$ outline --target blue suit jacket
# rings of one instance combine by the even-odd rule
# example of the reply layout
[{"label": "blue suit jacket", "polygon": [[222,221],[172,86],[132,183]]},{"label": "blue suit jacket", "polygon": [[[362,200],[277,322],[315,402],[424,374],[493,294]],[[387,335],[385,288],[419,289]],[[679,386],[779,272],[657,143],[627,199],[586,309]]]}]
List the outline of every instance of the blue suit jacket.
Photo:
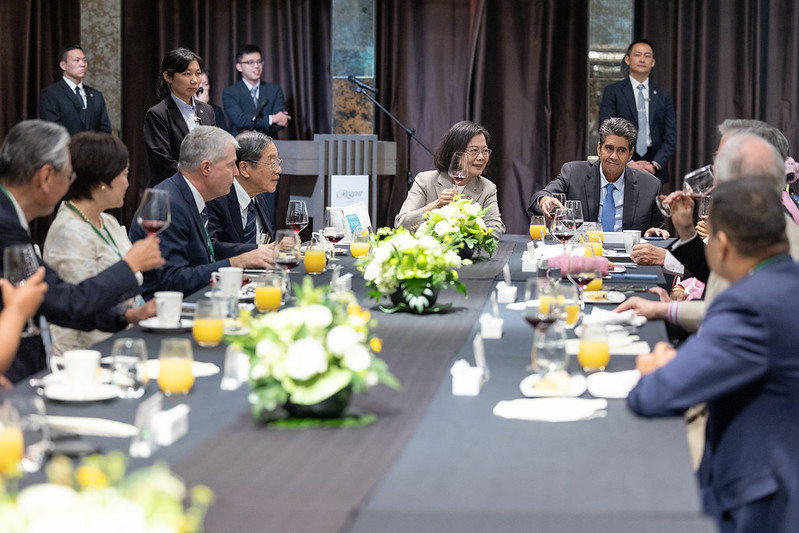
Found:
[{"label": "blue suit jacket", "polygon": [[[170,94],[160,102],[148,110],[145,116],[144,131],[144,139],[149,163],[150,173],[149,186],[152,187],[178,172],[177,164],[180,156],[180,147],[189,130],[183,117],[172,96]],[[213,109],[210,105],[195,100],[199,125],[216,126],[216,121]]]},{"label": "blue suit jacket", "polygon": [[[207,207],[209,218],[208,231],[215,249],[220,258],[229,258],[251,250],[255,248],[255,244],[243,243],[244,230],[242,225],[240,208],[234,185],[230,187],[230,192],[226,195],[215,199],[207,203]],[[271,220],[269,207],[264,193],[255,196],[256,211],[263,227],[269,235],[271,240],[274,240],[275,232]]]},{"label": "blue suit jacket", "polygon": [[285,110],[284,96],[280,87],[276,84],[261,82],[259,88],[259,105],[266,102],[265,106],[254,127],[252,125],[252,120],[257,109],[247,86],[244,81],[240,81],[235,84],[227,87],[223,90],[223,107],[230,123],[231,132],[234,136],[245,130],[255,130],[276,138],[277,132],[283,128],[275,124],[269,125],[269,116],[278,112]]},{"label": "blue suit jacket", "polygon": [[[530,215],[542,215],[539,203],[540,197],[563,192],[568,200],[579,200],[582,204],[584,220],[593,222],[598,220],[601,182],[599,162],[576,161],[564,164],[556,178],[540,191],[533,195],[527,210]],[[622,230],[637,229],[643,231],[652,227],[662,227],[663,217],[654,200],[660,191],[660,183],[658,179],[646,172],[627,167],[625,171],[624,202],[622,221]]]},{"label": "blue suit jacket", "polygon": [[[139,287],[134,274],[125,261],[120,261],[98,274],[76,285],[63,281],[54,270],[42,263],[46,268],[45,281],[48,285],[48,290],[34,320],[38,325],[39,315],[44,315],[48,321],[58,325],[85,331],[97,329],[110,332],[118,331],[127,326],[127,322],[117,309],[116,304],[138,293]],[[45,368],[46,364],[44,348],[40,336],[21,339],[16,357],[5,374],[11,381],[16,382]],[[20,224],[12,202],[0,192],[0,272],[2,272],[3,250],[8,246],[16,244],[34,244],[30,235]]]},{"label": "blue suit jacket", "polygon": [[[192,193],[182,174],[178,173],[157,185],[156,189],[169,191],[171,224],[159,234],[161,253],[165,260],[164,267],[144,273],[143,296],[148,299],[157,291],[179,291],[188,296],[209,284],[212,273],[222,267],[230,266],[229,260],[225,259],[211,263],[211,257],[202,220]],[[139,224],[133,224],[129,234],[131,242],[144,238],[147,234]],[[138,219],[138,211],[133,219]]]},{"label": "blue suit jacket", "polygon": [[104,98],[101,92],[84,84],[83,86],[87,100],[87,109],[85,115],[82,110],[82,104],[66,82],[62,79],[57,82],[44,88],[40,93],[38,105],[39,119],[54,122],[62,125],[69,131],[70,135],[83,131],[97,131],[111,133],[111,128]]},{"label": "blue suit jacket", "polygon": [[628,405],[634,411],[645,416],[680,415],[690,406],[707,401],[709,411],[705,450],[699,474],[706,511],[719,517],[725,512],[749,516],[750,526],[737,525],[735,531],[794,531],[799,523],[799,383],[799,330],[796,326],[794,301],[784,296],[799,294],[799,266],[786,256],[781,260],[754,272],[733,284],[713,301],[698,333],[681,346],[675,359],[652,374],[643,376],[628,398]]},{"label": "blue suit jacket", "polygon": [[[656,161],[662,168],[656,175],[663,182],[668,181],[667,164],[675,152],[677,136],[675,111],[672,97],[663,87],[653,84],[650,79],[649,121],[651,137],[651,161]],[[628,120],[639,128],[636,98],[629,77],[606,87],[603,94],[599,109],[599,124],[610,117],[620,117]],[[636,153],[633,159],[641,159]]]}]

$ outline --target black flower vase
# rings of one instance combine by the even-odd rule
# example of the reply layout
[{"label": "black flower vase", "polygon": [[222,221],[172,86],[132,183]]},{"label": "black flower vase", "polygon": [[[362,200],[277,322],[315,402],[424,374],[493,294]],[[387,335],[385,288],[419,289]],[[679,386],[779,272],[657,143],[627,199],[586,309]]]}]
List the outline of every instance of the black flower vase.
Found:
[{"label": "black flower vase", "polygon": [[474,249],[470,247],[464,243],[462,247],[458,250],[458,253],[462,260],[463,259],[470,259],[473,257],[474,253]]},{"label": "black flower vase", "polygon": [[352,392],[351,386],[348,386],[324,400],[315,404],[309,405],[294,404],[289,400],[285,403],[284,407],[286,411],[291,417],[298,418],[332,419],[339,418],[347,407],[349,403]]},{"label": "black flower vase", "polygon": [[[428,285],[423,291],[423,295],[427,297],[427,304],[425,309],[435,306],[439,292],[439,288]],[[412,310],[407,299],[406,299],[402,285],[393,293],[389,296],[394,307],[396,307],[401,304],[405,304]]]}]

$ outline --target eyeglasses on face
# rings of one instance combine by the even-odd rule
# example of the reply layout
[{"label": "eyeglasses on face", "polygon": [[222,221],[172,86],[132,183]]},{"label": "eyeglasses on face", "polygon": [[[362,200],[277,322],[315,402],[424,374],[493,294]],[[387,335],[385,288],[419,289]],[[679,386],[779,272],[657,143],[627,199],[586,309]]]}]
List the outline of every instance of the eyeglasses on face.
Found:
[{"label": "eyeglasses on face", "polygon": [[492,150],[488,148],[481,149],[475,147],[465,149],[465,153],[475,158],[478,155],[482,155],[485,157],[490,157]]},{"label": "eyeglasses on face", "polygon": [[246,65],[250,67],[254,67],[260,65],[260,66],[264,65],[264,60],[250,60],[246,61],[240,61],[237,63]]},{"label": "eyeglasses on face", "polygon": [[281,166],[282,164],[282,159],[278,159],[276,160],[265,162],[256,161],[252,161],[249,163],[255,166],[258,166],[262,164],[273,169],[275,169]]}]

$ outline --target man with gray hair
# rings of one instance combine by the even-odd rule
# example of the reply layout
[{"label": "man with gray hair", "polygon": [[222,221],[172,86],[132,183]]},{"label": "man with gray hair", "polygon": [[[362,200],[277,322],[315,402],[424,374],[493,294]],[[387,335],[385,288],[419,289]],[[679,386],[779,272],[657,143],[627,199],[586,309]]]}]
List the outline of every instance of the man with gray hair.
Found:
[{"label": "man with gray hair", "polygon": [[[33,247],[34,243],[30,233],[29,222],[37,217],[48,216],[67,191],[69,185],[74,178],[68,146],[70,138],[66,128],[55,123],[38,120],[29,120],[16,124],[7,135],[0,150],[0,267],[4,267],[2,262],[5,248],[17,245]],[[49,288],[35,318],[36,323],[43,316],[50,322],[66,327],[87,331],[95,329],[110,332],[122,330],[129,324],[127,312],[120,311],[116,304],[139,293],[139,287],[135,274],[160,266],[163,262],[159,249],[159,238],[152,237],[135,244],[119,261],[97,275],[75,285],[63,281],[55,271],[38,259],[39,263],[45,268],[45,281]],[[45,348],[40,335],[36,334],[22,338],[15,358],[5,374],[8,379],[15,382],[46,368]]]},{"label": "man with gray hair", "polygon": [[661,229],[664,220],[655,201],[660,192],[660,180],[649,173],[626,166],[632,157],[636,143],[637,131],[635,126],[625,119],[614,117],[604,121],[599,129],[600,139],[597,146],[599,162],[577,161],[565,163],[554,180],[532,196],[527,210],[530,215],[544,215],[551,218],[556,208],[563,207],[553,194],[564,193],[567,200],[581,200],[585,221],[598,222],[605,231],[640,230],[647,236],[669,234]]},{"label": "man with gray hair", "polygon": [[[162,269],[145,274],[143,296],[150,297],[157,291],[179,291],[189,295],[208,285],[212,273],[222,267],[262,268],[273,263],[272,256],[272,247],[263,245],[233,257],[221,259],[214,247],[207,229],[207,202],[227,194],[238,171],[236,164],[236,150],[239,144],[228,132],[212,126],[198,126],[185,137],[181,145],[178,173],[157,185],[155,189],[168,191],[171,213],[171,224],[160,234],[162,250],[166,263]],[[145,230],[138,225],[134,225],[130,231],[130,238],[133,243],[145,237]]]},{"label": "man with gray hair", "polygon": [[275,230],[266,193],[275,192],[280,178],[281,168],[277,149],[271,137],[259,132],[247,131],[238,135],[237,164],[239,174],[234,180],[229,193],[208,203],[209,218],[208,229],[214,248],[219,251],[221,257],[228,257],[251,250],[258,244],[267,243],[275,239]]}]

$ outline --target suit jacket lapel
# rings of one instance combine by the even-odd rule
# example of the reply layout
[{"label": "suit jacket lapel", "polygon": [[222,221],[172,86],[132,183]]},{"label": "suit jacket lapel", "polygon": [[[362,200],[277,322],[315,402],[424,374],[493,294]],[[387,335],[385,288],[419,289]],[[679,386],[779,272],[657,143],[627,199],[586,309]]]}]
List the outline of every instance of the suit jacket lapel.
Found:
[{"label": "suit jacket lapel", "polygon": [[243,229],[241,221],[241,212],[236,192],[234,186],[232,186],[231,191],[226,197],[228,204],[228,209],[232,220],[232,224],[236,235],[236,242],[242,242],[243,234]]},{"label": "suit jacket lapel", "polygon": [[623,87],[623,92],[624,98],[629,108],[630,116],[634,117],[634,124],[638,127],[637,120],[638,122],[638,112],[637,107],[636,96],[632,84],[629,79],[624,82]]},{"label": "suit jacket lapel", "polygon": [[62,78],[60,84],[63,92],[69,101],[71,101],[79,117],[82,111],[82,104],[79,100],[79,98],[75,92],[71,90],[68,84]]},{"label": "suit jacket lapel", "polygon": [[199,234],[203,243],[210,260],[210,249],[208,245],[207,234],[202,218],[199,212],[193,195],[182,174],[178,173],[173,178],[178,191],[183,199],[186,203],[196,230]]},{"label": "suit jacket lapel", "polygon": [[585,179],[584,196],[582,200],[584,220],[588,222],[598,222],[601,180],[600,175],[600,162],[592,163],[587,172]]},{"label": "suit jacket lapel", "polygon": [[275,230],[272,224],[271,219],[270,212],[266,198],[261,194],[255,196],[255,202],[256,208],[264,229],[269,235],[271,240],[274,240],[275,236]]},{"label": "suit jacket lapel", "polygon": [[638,197],[638,189],[637,178],[633,173],[632,169],[628,168],[625,171],[625,182],[623,215],[622,228],[630,228],[633,224]]},{"label": "suit jacket lapel", "polygon": [[[184,137],[188,135],[189,131],[182,114],[173,100],[171,95],[167,95],[166,102],[167,109],[172,121],[178,128],[181,132]],[[188,191],[189,193],[192,191]]]},{"label": "suit jacket lapel", "polygon": [[660,95],[658,91],[656,86],[650,82],[649,99],[649,109],[648,118],[650,126],[650,130],[654,132],[654,128],[651,126],[654,124],[654,120],[653,120],[657,113],[661,104]]}]

